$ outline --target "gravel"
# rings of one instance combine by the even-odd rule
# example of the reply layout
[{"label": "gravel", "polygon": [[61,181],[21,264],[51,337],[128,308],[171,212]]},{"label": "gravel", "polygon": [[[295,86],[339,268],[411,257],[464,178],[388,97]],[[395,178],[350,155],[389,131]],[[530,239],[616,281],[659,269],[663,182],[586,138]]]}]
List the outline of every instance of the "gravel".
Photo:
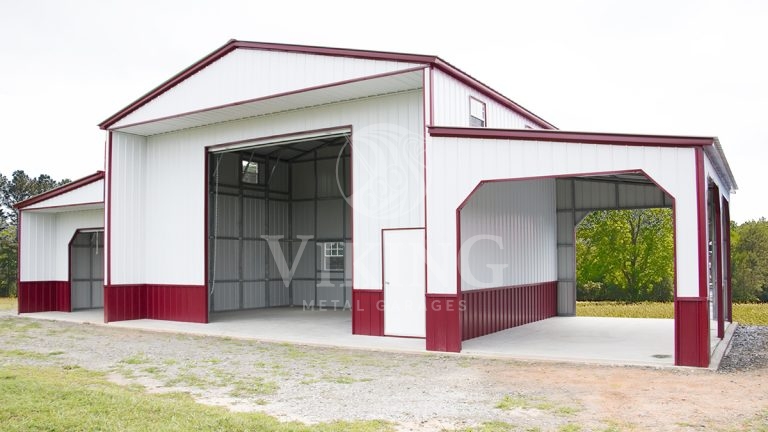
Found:
[{"label": "gravel", "polygon": [[[224,406],[236,411],[260,411],[278,418],[312,423],[346,419],[379,419],[393,422],[400,431],[456,430],[495,421],[516,426],[516,430],[575,430],[610,430],[621,429],[644,430],[678,430],[680,424],[687,423],[711,427],[739,423],[762,413],[768,405],[768,386],[755,388],[754,383],[768,381],[768,327],[739,327],[719,370],[727,373],[713,373],[708,370],[644,368],[515,361],[429,353],[412,354],[315,347],[244,340],[141,331],[104,326],[35,320],[0,314],[0,365],[22,364],[60,367],[73,365],[106,373],[110,380],[123,385],[142,385],[149,392],[187,392],[202,403]],[[497,407],[506,396],[516,403],[510,410]],[[719,392],[701,392],[701,388],[717,388]]]},{"label": "gravel", "polygon": [[747,326],[739,325],[736,329],[729,349],[720,363],[718,371],[726,373],[740,372],[768,368],[768,326]]}]

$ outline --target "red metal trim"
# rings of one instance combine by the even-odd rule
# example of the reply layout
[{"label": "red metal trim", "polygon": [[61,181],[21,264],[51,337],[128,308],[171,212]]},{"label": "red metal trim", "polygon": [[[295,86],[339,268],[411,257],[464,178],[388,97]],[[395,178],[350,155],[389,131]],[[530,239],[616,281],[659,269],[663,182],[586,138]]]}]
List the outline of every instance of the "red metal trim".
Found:
[{"label": "red metal trim", "polygon": [[19,306],[22,302],[21,283],[21,270],[22,248],[22,213],[19,211],[17,211],[17,269],[16,278],[17,296],[17,315],[21,313],[21,307]]},{"label": "red metal trim", "polygon": [[105,322],[139,319],[152,319],[204,323],[208,323],[207,300],[207,288],[203,285],[144,284],[121,284],[105,286]]},{"label": "red metal trim", "polygon": [[546,129],[554,129],[554,126],[467,74],[436,56],[350,49],[254,42],[231,40],[224,45],[185,69],[100,123],[100,129],[106,129],[152,100],[208,66],[238,48],[291,52],[365,59],[415,63],[419,63],[437,68],[454,78]]},{"label": "red metal trim", "polygon": [[718,187],[714,184],[713,191],[714,221],[715,223],[715,237],[713,241],[716,246],[716,254],[715,258],[716,272],[716,302],[718,310],[717,313],[717,337],[721,339],[724,337],[724,313],[723,302],[724,298],[723,291],[723,268],[722,264],[723,244],[722,226],[720,202],[720,192]]},{"label": "red metal trim", "polygon": [[725,265],[726,277],[726,285],[727,319],[729,322],[733,322],[732,311],[732,299],[731,250],[731,234],[730,230],[731,226],[730,213],[730,206],[729,201],[724,198],[723,199],[724,220],[726,228],[724,232],[725,236],[726,266]]},{"label": "red metal trim", "polygon": [[[112,212],[112,174],[113,168],[112,164],[113,144],[113,132],[109,131],[108,134],[108,156],[107,160],[108,164],[106,192],[107,193],[106,208],[106,216],[105,237],[107,241],[106,250],[106,285],[112,285],[111,257],[112,243],[112,222],[111,218]],[[105,323],[108,312],[106,300],[105,302]]]},{"label": "red metal trim", "polygon": [[430,110],[429,123],[428,127],[434,126],[434,67],[430,64],[429,71],[429,75],[430,79],[429,86],[429,102]]},{"label": "red metal trim", "polygon": [[151,119],[120,126],[116,130],[128,128],[187,116],[232,107],[274,99],[312,91],[336,87],[354,83],[364,81],[409,73],[425,69],[422,66],[412,68],[377,74],[335,82],[327,84],[323,84],[269,95],[225,104],[209,107]]},{"label": "red metal trim", "polygon": [[567,142],[597,144],[672,147],[701,147],[713,145],[715,139],[711,137],[676,136],[628,134],[548,130],[526,129],[499,129],[477,128],[443,127],[431,126],[428,131],[432,137],[452,137],[490,139],[525,140],[538,141]]},{"label": "red metal trim", "polygon": [[104,178],[104,171],[98,171],[95,173],[87,176],[66,184],[50,190],[46,192],[29,198],[14,204],[14,208],[21,210],[29,206],[52,198],[82,187],[100,180]]},{"label": "red metal trim", "polygon": [[696,189],[697,214],[698,236],[698,255],[699,297],[708,297],[708,277],[707,273],[708,269],[707,262],[708,249],[707,240],[707,209],[706,184],[703,149],[695,149]]},{"label": "red metal trim", "polygon": [[209,172],[210,167],[209,164],[210,155],[208,149],[204,147],[204,185],[203,189],[204,193],[204,219],[204,246],[203,250],[204,260],[204,279],[203,283],[206,291],[206,322],[209,322],[210,306],[209,267],[209,192],[210,173]]},{"label": "red metal trim", "polygon": [[708,301],[707,297],[677,297],[675,301],[675,365],[682,366],[705,367],[709,366],[709,334]]}]

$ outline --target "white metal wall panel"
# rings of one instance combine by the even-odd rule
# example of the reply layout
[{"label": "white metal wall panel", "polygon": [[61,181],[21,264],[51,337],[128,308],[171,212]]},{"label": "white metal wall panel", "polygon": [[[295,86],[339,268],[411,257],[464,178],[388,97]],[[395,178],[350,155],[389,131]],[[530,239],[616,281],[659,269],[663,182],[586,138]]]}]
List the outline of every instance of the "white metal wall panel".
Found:
[{"label": "white metal wall panel", "polygon": [[514,111],[506,107],[439,70],[434,70],[433,74],[434,80],[433,86],[434,96],[434,126],[446,126],[469,127],[470,110],[469,105],[471,96],[486,104],[486,127],[493,128],[502,128],[521,129],[527,126],[536,129],[541,128]]},{"label": "white metal wall panel", "polygon": [[[147,213],[152,214],[152,218],[159,219],[164,215],[154,207],[152,203],[146,200],[146,186],[151,184],[150,191],[162,190],[168,192],[167,187],[159,182],[157,178],[148,179],[146,141],[144,137],[112,131],[112,165],[108,174],[111,178],[111,196],[106,198],[112,202],[106,204],[110,207],[111,238],[112,246],[107,246],[111,251],[111,284],[145,284],[145,258],[152,254],[145,247],[145,218]],[[161,239],[157,252],[160,256],[153,256],[154,265],[160,265],[167,260],[173,260],[173,254],[168,252],[169,242],[173,241],[164,233],[151,233]],[[183,172],[190,169],[184,166],[184,160],[172,162],[165,169],[172,173]],[[168,193],[163,199],[167,206],[184,199],[176,193]],[[184,225],[184,221],[173,221],[177,225]],[[197,183],[202,184],[202,180],[198,178]]]},{"label": "white metal wall panel", "polygon": [[509,286],[552,281],[557,279],[556,253],[555,181],[551,179],[539,180],[496,182],[483,185],[474,193],[461,212],[462,269],[462,290],[468,291],[478,289]]},{"label": "white metal wall panel", "polygon": [[404,93],[225,123],[149,137],[147,143],[146,171],[136,170],[146,178],[146,247],[144,251],[147,283],[191,284],[204,285],[204,224],[205,202],[203,189],[205,178],[204,165],[205,147],[240,140],[349,125],[353,127],[352,142],[354,190],[360,192],[360,196],[354,196],[354,283],[357,288],[381,289],[381,229],[424,226],[424,196],[422,91]]},{"label": "white metal wall panel", "polygon": [[37,281],[68,280],[65,278],[56,280],[55,257],[55,251],[57,247],[56,226],[56,215],[52,213],[38,213],[21,211],[20,265],[20,281]]},{"label": "white metal wall panel", "polygon": [[26,211],[22,211],[21,260],[21,281],[69,281],[69,244],[77,229],[103,227],[104,221],[104,213],[102,209],[96,210],[72,211],[56,213],[42,213]]},{"label": "white metal wall panel", "polygon": [[91,203],[104,202],[104,180],[99,180],[92,183],[62,194],[26,207],[25,210],[30,210],[49,207],[58,207]]},{"label": "white metal wall panel", "polygon": [[115,124],[115,128],[131,124],[236,102],[305,89],[312,87],[384,73],[413,68],[418,64],[378,60],[355,59],[346,57],[245,49],[236,49],[154,99]]},{"label": "white metal wall panel", "polygon": [[427,143],[428,240],[428,290],[432,293],[456,293],[455,273],[446,270],[456,267],[456,249],[455,228],[455,213],[458,206],[482,180],[538,177],[545,176],[563,176],[624,170],[643,170],[676,198],[676,231],[678,296],[696,296],[698,292],[695,160],[694,149],[603,145],[571,143],[460,138],[430,138]]}]

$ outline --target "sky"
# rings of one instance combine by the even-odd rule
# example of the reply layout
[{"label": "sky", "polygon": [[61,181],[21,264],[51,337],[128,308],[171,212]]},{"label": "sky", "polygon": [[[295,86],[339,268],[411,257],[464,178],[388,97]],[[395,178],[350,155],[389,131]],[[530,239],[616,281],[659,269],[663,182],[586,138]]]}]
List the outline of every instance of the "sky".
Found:
[{"label": "sky", "polygon": [[732,218],[739,222],[768,216],[768,202],[762,170],[768,155],[768,2],[761,0],[647,0],[634,2],[601,0],[429,2],[391,0],[386,2],[337,1],[277,2],[220,0],[148,1],[0,1],[0,172],[7,176],[19,168],[31,175],[48,174],[56,178],[80,178],[104,167],[104,133],[97,124],[181,70],[232,39],[431,54],[440,56],[563,130],[719,136],[739,186],[731,206]]}]

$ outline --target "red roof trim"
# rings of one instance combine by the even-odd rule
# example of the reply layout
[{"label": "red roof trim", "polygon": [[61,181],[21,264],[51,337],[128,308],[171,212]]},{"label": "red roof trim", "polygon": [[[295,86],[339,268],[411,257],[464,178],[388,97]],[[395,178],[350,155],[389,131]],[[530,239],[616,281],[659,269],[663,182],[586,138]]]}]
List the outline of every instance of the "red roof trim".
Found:
[{"label": "red roof trim", "polygon": [[429,134],[434,137],[452,137],[519,140],[569,142],[615,145],[654,146],[669,147],[702,147],[714,144],[714,137],[653,135],[563,131],[555,130],[511,129],[464,128],[451,127],[429,127]]},{"label": "red roof trim", "polygon": [[21,210],[22,209],[29,206],[66,193],[77,189],[95,182],[104,179],[104,171],[98,171],[95,173],[40,194],[14,204],[14,208]]},{"label": "red roof trim", "polygon": [[313,46],[255,42],[232,40],[182,71],[100,123],[99,128],[107,129],[118,121],[201,70],[238,48],[302,53],[390,61],[420,63],[434,66],[499,103],[525,117],[540,126],[549,129],[554,129],[554,126],[467,74],[436,56],[379,51],[374,51]]}]

